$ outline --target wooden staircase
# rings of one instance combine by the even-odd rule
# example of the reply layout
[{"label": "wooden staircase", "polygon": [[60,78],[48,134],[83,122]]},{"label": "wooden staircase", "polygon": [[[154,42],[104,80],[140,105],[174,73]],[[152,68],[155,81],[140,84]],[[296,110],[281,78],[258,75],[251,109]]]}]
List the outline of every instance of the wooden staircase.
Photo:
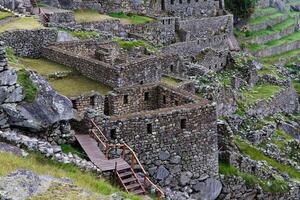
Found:
[{"label": "wooden staircase", "polygon": [[145,195],[146,193],[146,192],[143,186],[140,182],[136,174],[131,167],[130,168],[122,170],[117,170],[116,173],[117,176],[119,181],[126,191],[132,193],[136,195]]},{"label": "wooden staircase", "polygon": [[[161,196],[165,196],[164,195],[163,191],[150,180],[146,172],[138,159],[136,154],[126,143],[120,144],[109,144],[108,140],[99,127],[92,121],[91,122],[93,128],[90,132],[90,135],[87,134],[83,135],[76,134],[76,138],[83,149],[92,162],[102,171],[113,171],[115,176],[115,180],[123,187],[126,192],[132,193],[136,195],[146,195],[149,188],[155,191],[157,199],[159,200]],[[109,159],[110,151],[112,149],[117,149],[121,150],[121,154],[120,158]],[[144,177],[139,176],[136,172],[138,169]],[[129,159],[130,163],[124,161]]]}]

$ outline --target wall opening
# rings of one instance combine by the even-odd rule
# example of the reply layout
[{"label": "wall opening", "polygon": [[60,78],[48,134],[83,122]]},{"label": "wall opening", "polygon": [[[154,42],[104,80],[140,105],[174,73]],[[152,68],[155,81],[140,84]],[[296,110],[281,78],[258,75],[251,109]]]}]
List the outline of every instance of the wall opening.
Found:
[{"label": "wall opening", "polygon": [[186,129],[186,119],[181,119],[180,125],[181,129]]},{"label": "wall opening", "polygon": [[145,92],[144,95],[144,100],[147,101],[149,100],[149,92]]},{"label": "wall opening", "polygon": [[161,10],[163,10],[164,12],[165,8],[165,0],[161,0]]},{"label": "wall opening", "polygon": [[147,124],[147,133],[150,134],[152,133],[152,124]]},{"label": "wall opening", "polygon": [[111,129],[110,132],[110,138],[114,140],[117,139],[116,133],[116,129]]},{"label": "wall opening", "polygon": [[124,95],[123,98],[123,104],[128,104],[128,95]]}]

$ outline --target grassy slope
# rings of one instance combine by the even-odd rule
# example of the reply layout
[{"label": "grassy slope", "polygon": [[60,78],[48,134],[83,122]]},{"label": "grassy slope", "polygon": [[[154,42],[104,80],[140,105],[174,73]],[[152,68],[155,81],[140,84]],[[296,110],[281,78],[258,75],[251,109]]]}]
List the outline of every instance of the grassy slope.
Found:
[{"label": "grassy slope", "polygon": [[7,30],[23,29],[30,30],[35,29],[39,29],[43,28],[42,24],[40,24],[36,18],[32,17],[26,17],[22,18],[19,18],[15,20],[0,26],[0,32],[9,31]]},{"label": "grassy slope", "polygon": [[[80,171],[78,168],[70,164],[61,164],[47,159],[39,155],[35,154],[31,154],[26,158],[21,158],[11,154],[7,153],[0,153],[0,176],[3,176],[18,169],[23,169],[30,170],[42,175],[47,175],[59,178],[69,177],[76,185],[89,191],[96,192],[94,193],[105,195],[109,195],[115,192],[121,192],[118,188],[114,187],[102,179],[98,179],[94,174]],[[137,200],[142,198],[127,194],[122,192],[122,196],[127,197],[130,199]]]},{"label": "grassy slope", "polygon": [[262,16],[250,19],[248,23],[251,25],[256,25],[266,21],[274,19],[278,17],[286,15],[284,14],[286,13],[282,13],[278,12],[270,15]]},{"label": "grassy slope", "polygon": [[249,156],[250,156],[251,159],[256,160],[262,160],[266,161],[269,165],[273,167],[277,170],[283,173],[286,173],[293,179],[300,181],[300,172],[299,172],[294,168],[290,166],[282,164],[271,158],[266,156],[262,153],[256,148],[252,146],[237,139],[236,138],[235,142],[239,148],[241,152]]},{"label": "grassy slope", "polygon": [[256,85],[250,90],[245,90],[241,92],[242,95],[245,99],[243,103],[244,104],[247,106],[248,105],[250,105],[256,102],[258,100],[271,98],[270,97],[275,94],[282,89],[280,86],[272,85],[268,84],[264,84],[262,85]]}]

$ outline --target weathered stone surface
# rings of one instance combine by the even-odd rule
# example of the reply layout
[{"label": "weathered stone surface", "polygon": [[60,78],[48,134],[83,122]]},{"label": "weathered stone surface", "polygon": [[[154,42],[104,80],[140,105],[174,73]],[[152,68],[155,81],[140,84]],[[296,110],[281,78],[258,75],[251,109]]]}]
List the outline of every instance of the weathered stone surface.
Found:
[{"label": "weathered stone surface", "polygon": [[11,70],[6,70],[0,73],[0,86],[10,86],[16,84],[17,79],[17,75],[15,70],[9,69]]},{"label": "weathered stone surface", "polygon": [[169,176],[169,172],[165,167],[161,165],[161,167],[160,165],[156,172],[155,178],[158,180],[164,180]]},{"label": "weathered stone surface", "polygon": [[159,159],[165,161],[163,160],[168,160],[170,157],[170,153],[166,151],[161,151],[159,154]]},{"label": "weathered stone surface", "polygon": [[12,104],[2,105],[4,111],[8,114],[9,118],[9,123],[11,126],[15,126],[23,128],[27,128],[33,131],[40,131],[45,129],[57,122],[65,120],[69,120],[73,118],[73,110],[71,101],[65,97],[60,95],[49,85],[45,79],[33,72],[30,72],[30,77],[33,82],[38,88],[38,93],[34,102],[30,103]]},{"label": "weathered stone surface", "polygon": [[194,195],[198,198],[195,199],[208,200],[212,200],[216,199],[219,195],[222,189],[222,185],[220,181],[213,178],[209,178],[203,182],[199,182],[195,185],[193,189],[198,192],[198,193]]},{"label": "weathered stone surface", "polygon": [[185,172],[181,174],[180,179],[180,185],[183,186],[187,185],[190,181],[193,175],[191,172]]}]

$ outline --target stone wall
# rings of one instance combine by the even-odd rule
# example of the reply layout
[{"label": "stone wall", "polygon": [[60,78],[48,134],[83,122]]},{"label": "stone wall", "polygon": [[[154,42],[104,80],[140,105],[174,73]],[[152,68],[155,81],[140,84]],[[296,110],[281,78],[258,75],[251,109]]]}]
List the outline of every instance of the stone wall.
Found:
[{"label": "stone wall", "polygon": [[181,35],[181,41],[191,41],[196,40],[199,38],[207,37],[211,37],[213,35],[221,35],[225,34],[229,36],[233,34],[233,17],[230,13],[226,15],[214,17],[209,17],[198,19],[182,20],[178,20],[177,24],[178,30]]},{"label": "stone wall", "polygon": [[103,119],[99,119],[98,124],[103,124],[104,132],[112,139],[116,139],[119,141],[124,141],[136,151],[142,163],[153,179],[157,181],[162,186],[168,186],[178,190],[180,188],[186,186],[192,189],[192,185],[208,177],[216,177],[218,173],[217,137],[216,126],[216,113],[215,107],[206,103],[200,102],[201,103],[188,104],[171,108],[164,108],[156,110],[129,114],[121,116],[114,116],[106,118],[104,125]]},{"label": "stone wall", "polygon": [[220,7],[220,3],[219,1],[211,0],[161,0],[161,4],[162,4],[161,10],[165,11],[171,14],[172,15],[185,18],[188,17],[200,17],[215,16]]},{"label": "stone wall", "polygon": [[41,54],[41,49],[45,46],[49,45],[51,43],[56,42],[57,36],[57,31],[52,29],[41,29],[37,30],[21,30],[7,31],[0,33],[0,41],[4,42],[6,46],[11,47],[16,55],[20,56],[39,57]]},{"label": "stone wall", "polygon": [[254,52],[254,55],[260,57],[264,57],[278,54],[300,48],[300,40],[289,43],[285,43],[281,45],[268,48],[265,48],[261,50]]},{"label": "stone wall", "polygon": [[293,25],[279,32],[276,32],[270,35],[256,37],[250,40],[251,43],[262,44],[263,44],[269,41],[273,40],[277,40],[281,38],[290,34],[294,33],[296,28],[295,24],[293,24]]},{"label": "stone wall", "polygon": [[223,35],[219,35],[213,36],[209,38],[204,38],[193,41],[185,42],[181,42],[177,43],[167,46],[162,49],[162,52],[168,54],[177,54],[183,56],[191,56],[196,55],[204,49],[206,48],[221,49],[227,49],[228,47],[228,38],[224,33]]},{"label": "stone wall", "polygon": [[[75,17],[73,12],[71,11],[62,10],[58,9],[53,9],[48,12],[50,13],[46,12],[47,23],[53,23],[57,24],[64,23],[74,23],[75,21]],[[43,19],[45,19],[45,17],[43,16],[40,17]]]},{"label": "stone wall", "polygon": [[90,108],[95,110],[100,114],[104,114],[104,97],[97,93],[91,93],[93,94],[89,94],[81,95],[77,97],[71,97],[70,100],[72,101],[73,107],[77,112],[79,115],[83,115],[86,110]]},{"label": "stone wall", "polygon": [[168,86],[160,84],[161,85],[148,85],[125,88],[115,90],[115,91],[107,96],[108,105],[109,109],[109,115],[121,115],[138,112],[163,108],[169,107],[178,106],[185,104],[194,102],[193,99],[194,98],[191,94],[184,93]]},{"label": "stone wall", "polygon": [[269,99],[259,101],[249,108],[247,109],[246,114],[249,116],[263,116],[261,117],[273,115],[277,113],[285,113],[287,114],[297,112],[299,109],[299,105],[298,96],[296,92],[292,86],[291,86],[284,88]]},{"label": "stone wall", "polygon": [[75,41],[62,43],[58,43],[54,45],[47,47],[43,48],[43,55],[44,57],[54,61],[65,65],[74,68],[84,75],[92,79],[100,82],[114,88],[130,86],[138,84],[155,83],[160,81],[161,74],[160,67],[160,62],[158,58],[154,56],[150,56],[146,58],[140,59],[136,61],[131,63],[127,63],[123,65],[112,66],[106,63],[91,57],[87,56],[94,52],[95,49],[102,41],[87,40],[85,41]]}]

